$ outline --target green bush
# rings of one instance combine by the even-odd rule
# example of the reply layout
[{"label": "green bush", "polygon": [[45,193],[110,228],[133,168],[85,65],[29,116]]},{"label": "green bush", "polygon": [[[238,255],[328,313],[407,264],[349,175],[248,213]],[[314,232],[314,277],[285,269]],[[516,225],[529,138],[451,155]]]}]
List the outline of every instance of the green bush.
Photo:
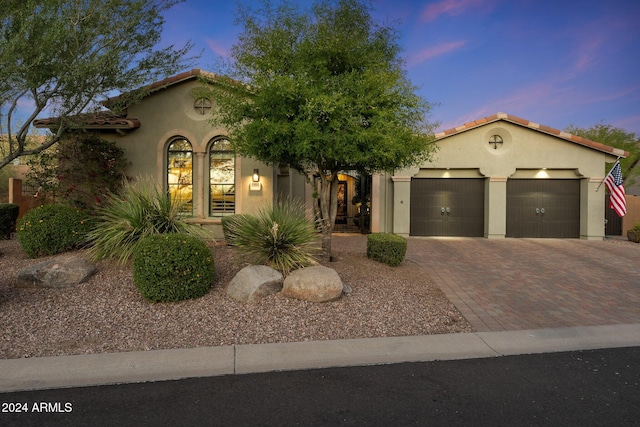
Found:
[{"label": "green bush", "polygon": [[43,206],[30,210],[20,220],[17,226],[19,243],[27,255],[32,258],[57,254],[76,248],[86,242],[86,237],[91,225],[90,218],[84,213],[70,206],[57,204]]},{"label": "green bush", "polygon": [[405,256],[407,247],[407,239],[401,236],[389,233],[374,233],[367,236],[367,257],[376,261],[384,263],[393,266],[398,266],[403,260]]},{"label": "green bush", "polygon": [[134,252],[136,246],[143,237],[155,234],[182,233],[208,239],[209,235],[202,227],[186,223],[184,215],[180,213],[181,204],[149,179],[145,179],[132,183],[127,183],[119,194],[110,194],[104,207],[100,208],[97,213],[94,227],[88,235],[91,246],[88,252],[92,259],[117,258],[122,263],[126,262]]},{"label": "green bush", "polygon": [[40,194],[80,209],[93,212],[103,205],[104,193],[119,191],[126,178],[124,172],[127,165],[123,150],[117,146],[115,142],[103,140],[99,135],[82,131],[69,131],[61,141],[52,148],[45,151],[28,159],[29,170],[26,175],[26,184],[30,187],[39,189]]},{"label": "green bush", "polygon": [[239,251],[250,257],[252,262],[267,265],[280,271],[285,275],[294,269],[316,264],[316,255],[319,251],[319,235],[316,229],[315,223],[306,217],[304,208],[300,203],[292,202],[278,202],[273,207],[260,209],[256,215],[243,214],[229,217],[225,225],[227,229],[226,238],[229,244],[237,247]]},{"label": "green bush", "polygon": [[6,203],[0,203],[0,239],[9,239],[11,235],[11,232],[15,229],[16,223],[19,213],[19,206],[14,204]]},{"label": "green bush", "polygon": [[145,299],[155,302],[170,302],[201,297],[207,293],[213,284],[215,276],[215,268],[212,252],[202,240],[185,234],[157,234],[144,237],[136,247],[133,257],[133,276],[135,285]]}]

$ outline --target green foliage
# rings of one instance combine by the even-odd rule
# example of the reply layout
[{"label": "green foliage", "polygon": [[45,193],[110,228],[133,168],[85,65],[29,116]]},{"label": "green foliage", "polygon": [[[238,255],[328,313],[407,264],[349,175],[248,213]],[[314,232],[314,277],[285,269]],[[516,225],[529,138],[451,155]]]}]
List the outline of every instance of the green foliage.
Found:
[{"label": "green foliage", "polygon": [[135,250],[133,258],[133,276],[135,285],[145,299],[155,302],[172,302],[201,297],[207,293],[213,284],[215,276],[215,271],[213,255],[211,251],[203,241],[192,236],[181,234],[148,235],[140,241]]},{"label": "green foliage", "polygon": [[227,89],[228,85],[217,83],[220,107],[213,119],[220,121],[233,130],[233,143],[237,152],[271,163],[283,163],[303,172],[342,170],[359,170],[367,173],[417,164],[427,159],[433,148],[429,135],[434,126],[424,121],[432,106],[416,94],[416,88],[407,80],[400,56],[397,31],[390,27],[382,27],[375,24],[365,3],[355,0],[341,0],[337,2],[318,2],[309,13],[302,12],[289,3],[276,8],[266,5],[256,13],[249,10],[241,10],[239,18],[245,27],[238,44],[232,49],[233,67],[232,76],[259,89],[252,92],[251,96]]},{"label": "green foliage", "polygon": [[92,259],[117,258],[122,263],[126,262],[134,252],[137,245],[142,238],[154,234],[182,233],[207,239],[210,235],[201,227],[187,223],[181,211],[181,204],[167,193],[163,191],[149,179],[143,179],[133,183],[126,183],[119,194],[112,193],[107,198],[105,205],[98,210],[95,219],[95,225],[88,235],[89,240],[92,245],[88,251]]},{"label": "green foliage", "polygon": [[221,224],[225,240],[229,245],[233,244],[231,243],[230,234],[231,234],[230,229],[231,226],[238,221],[238,220],[237,216],[241,214],[235,214],[237,215],[233,215],[225,216],[221,217]]},{"label": "green foliage", "polygon": [[118,191],[122,185],[125,178],[124,171],[127,163],[124,157],[124,151],[113,142],[103,140],[96,134],[78,132],[71,134],[60,142],[55,150],[47,150],[29,159],[27,163],[31,168],[26,176],[26,182],[28,186],[39,189],[41,194],[57,201],[85,210],[95,210],[102,204],[105,194]]},{"label": "green foliage", "polygon": [[91,227],[91,220],[87,215],[79,210],[65,205],[55,204],[53,205],[45,205],[29,211],[20,219],[17,226],[19,243],[27,255],[31,258],[58,254],[78,247],[85,243],[87,234]]},{"label": "green foliage", "polygon": [[[635,182],[640,174],[640,138],[635,133],[603,123],[599,123],[588,128],[579,128],[574,126],[570,126],[564,130],[572,134],[597,142],[618,148],[630,153],[628,157],[620,160],[622,172],[627,186]],[[607,172],[614,165],[612,164],[607,167]]]},{"label": "green foliage", "polygon": [[19,215],[19,206],[14,204],[4,203],[0,203],[0,239],[9,239],[12,231],[15,229],[17,219]]},{"label": "green foliage", "polygon": [[398,266],[404,259],[407,247],[407,239],[401,236],[389,233],[374,233],[367,236],[367,257],[376,261],[384,263],[393,266]]},{"label": "green foliage", "polygon": [[318,1],[309,12],[292,2],[285,2],[274,8],[267,0],[257,12],[247,8],[239,10],[238,21],[244,26],[238,42],[231,50],[231,66],[222,72],[249,86],[243,86],[215,78],[212,85],[217,105],[211,122],[230,129],[235,151],[241,155],[256,158],[269,164],[285,164],[306,175],[311,183],[314,175],[321,178],[318,218],[321,230],[330,236],[335,222],[337,193],[337,172],[344,170],[356,170],[363,173],[387,171],[421,163],[429,158],[436,146],[432,143],[433,124],[426,121],[432,105],[418,95],[416,89],[407,78],[400,55],[399,35],[395,28],[377,25],[373,20],[368,2],[356,0],[339,0],[334,2]]},{"label": "green foliage", "polygon": [[[88,117],[78,113],[99,109],[99,103],[114,90],[127,92],[126,96],[116,99],[122,108],[139,97],[141,92],[132,90],[163,78],[185,68],[192,61],[183,59],[192,46],[190,42],[178,50],[173,45],[157,50],[161,41],[166,11],[182,0],[3,0],[0,13],[0,110],[7,113],[2,118],[5,131],[9,133],[11,148],[0,160],[0,169],[19,156],[37,153],[57,143],[66,130],[84,126]],[[34,149],[24,147],[33,118],[48,110],[54,112],[60,119],[50,135]],[[31,111],[10,107],[16,105],[33,105]],[[117,106],[109,104],[112,110]],[[27,118],[21,122],[21,116]]]},{"label": "green foliage", "polygon": [[318,250],[318,235],[314,222],[306,218],[304,209],[299,203],[291,202],[278,202],[271,208],[261,208],[256,215],[243,214],[231,216],[227,221],[227,230],[226,239],[229,244],[237,247],[239,251],[249,256],[253,262],[270,266],[280,271],[285,275],[295,269],[315,264],[315,255]]}]

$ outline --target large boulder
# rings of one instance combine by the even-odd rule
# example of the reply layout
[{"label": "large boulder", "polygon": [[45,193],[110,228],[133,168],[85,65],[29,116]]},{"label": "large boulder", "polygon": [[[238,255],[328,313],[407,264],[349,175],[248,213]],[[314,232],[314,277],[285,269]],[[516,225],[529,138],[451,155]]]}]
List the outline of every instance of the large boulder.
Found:
[{"label": "large boulder", "polygon": [[265,296],[277,293],[282,289],[283,283],[283,277],[281,273],[270,267],[262,265],[253,265],[244,268],[237,273],[231,281],[226,289],[226,293],[233,298],[242,302],[254,302]]},{"label": "large boulder", "polygon": [[38,287],[63,288],[76,285],[83,282],[96,272],[96,267],[81,257],[73,256],[62,256],[49,260],[21,269],[18,273],[18,285],[26,287]]},{"label": "large boulder", "polygon": [[339,276],[335,270],[324,266],[313,266],[299,269],[292,272],[284,281],[283,288],[281,294],[286,297],[298,299],[313,302],[325,302],[338,299],[343,294],[343,284]]}]

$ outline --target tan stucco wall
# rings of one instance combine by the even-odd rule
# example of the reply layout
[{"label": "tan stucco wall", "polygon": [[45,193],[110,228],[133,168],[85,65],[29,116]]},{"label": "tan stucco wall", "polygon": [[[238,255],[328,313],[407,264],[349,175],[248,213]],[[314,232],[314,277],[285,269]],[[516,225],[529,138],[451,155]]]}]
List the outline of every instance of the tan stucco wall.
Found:
[{"label": "tan stucco wall", "polygon": [[[126,172],[130,177],[148,176],[153,177],[159,184],[166,185],[166,154],[168,145],[172,138],[179,136],[187,139],[192,145],[194,154],[193,174],[194,218],[215,224],[219,223],[219,218],[212,218],[209,222],[208,211],[208,150],[211,139],[227,135],[225,128],[213,127],[209,121],[210,114],[200,115],[193,107],[195,100],[191,93],[200,83],[194,79],[162,89],[150,95],[128,109],[127,116],[139,120],[141,124],[139,128],[123,136],[112,134],[106,134],[102,137],[115,141],[125,152],[125,157],[131,164]],[[274,182],[272,168],[252,159],[236,158],[236,213],[252,213],[261,207],[270,205],[273,200]],[[254,169],[260,170],[261,191],[250,191],[251,177]]]},{"label": "tan stucco wall", "polygon": [[[380,187],[391,185],[393,194],[393,202],[385,208],[393,214],[392,227],[384,229],[384,221],[380,222],[382,230],[408,235],[410,227],[410,183],[412,177],[450,178],[477,177],[485,179],[485,219],[484,236],[490,238],[504,238],[506,233],[506,184],[509,179],[527,178],[544,179],[580,179],[581,203],[580,214],[581,218],[580,235],[582,239],[602,239],[604,235],[604,190],[595,191],[604,176],[605,163],[615,161],[614,156],[544,133],[504,121],[498,121],[437,140],[438,149],[431,161],[419,166],[398,171]],[[500,135],[503,140],[502,146],[495,150],[488,142],[492,135]]]}]

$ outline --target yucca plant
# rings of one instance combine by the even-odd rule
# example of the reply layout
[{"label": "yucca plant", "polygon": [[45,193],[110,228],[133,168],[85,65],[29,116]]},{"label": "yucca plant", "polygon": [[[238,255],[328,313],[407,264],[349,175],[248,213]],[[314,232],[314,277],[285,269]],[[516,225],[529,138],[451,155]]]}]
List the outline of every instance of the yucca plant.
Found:
[{"label": "yucca plant", "polygon": [[278,202],[272,207],[259,209],[256,215],[245,214],[232,216],[227,223],[227,241],[241,252],[250,257],[254,263],[267,265],[280,271],[285,275],[295,269],[316,264],[316,257],[320,250],[320,239],[314,222],[306,217],[304,208],[299,202]]},{"label": "yucca plant", "polygon": [[109,194],[104,207],[99,210],[95,219],[95,225],[88,235],[88,239],[91,245],[88,251],[92,259],[117,258],[121,263],[125,263],[133,254],[137,244],[143,237],[155,234],[183,233],[202,238],[210,238],[209,234],[199,226],[187,223],[181,211],[181,203],[175,198],[161,189],[151,179],[142,179],[132,183],[126,183],[119,194]]}]

